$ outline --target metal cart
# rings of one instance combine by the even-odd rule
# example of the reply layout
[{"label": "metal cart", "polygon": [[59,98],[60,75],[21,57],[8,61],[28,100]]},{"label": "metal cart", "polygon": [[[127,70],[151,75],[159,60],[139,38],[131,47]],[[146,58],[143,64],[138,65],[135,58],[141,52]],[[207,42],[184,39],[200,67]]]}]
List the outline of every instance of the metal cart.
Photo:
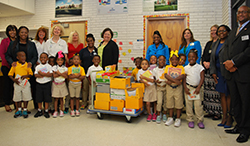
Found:
[{"label": "metal cart", "polygon": [[[131,121],[132,117],[138,117],[143,111],[143,109],[138,112],[139,113],[134,114],[122,113],[124,112],[111,111],[96,109],[94,107],[94,95],[96,94],[94,94],[96,91],[96,87],[93,86],[93,80],[91,80],[91,87],[92,95],[91,93],[92,98],[91,101],[91,105],[88,107],[89,111],[94,112],[98,113],[97,114],[98,119],[103,119],[103,114],[108,114],[117,115],[124,116],[126,117],[126,121],[129,123],[133,122],[132,121],[132,119]],[[93,72],[97,72],[102,70],[97,70],[99,71],[93,71],[89,74],[91,75]],[[105,83],[108,84],[110,83]]]}]

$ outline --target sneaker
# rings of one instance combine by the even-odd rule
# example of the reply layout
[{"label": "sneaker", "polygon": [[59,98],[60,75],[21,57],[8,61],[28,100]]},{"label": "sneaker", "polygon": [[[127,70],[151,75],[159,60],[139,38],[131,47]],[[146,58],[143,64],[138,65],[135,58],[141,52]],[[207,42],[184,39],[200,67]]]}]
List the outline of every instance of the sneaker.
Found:
[{"label": "sneaker", "polygon": [[50,118],[49,112],[44,112],[44,117],[46,118]]},{"label": "sneaker", "polygon": [[64,113],[61,109],[60,112],[59,116],[62,117],[64,116]]},{"label": "sneaker", "polygon": [[175,127],[179,127],[181,124],[181,119],[180,118],[176,118],[175,121],[174,125]]},{"label": "sneaker", "polygon": [[169,126],[174,123],[174,121],[172,117],[169,117],[167,121],[165,123],[166,126]]},{"label": "sneaker", "polygon": [[37,113],[33,116],[36,118],[37,118],[43,115],[42,111],[37,111]]},{"label": "sneaker", "polygon": [[189,122],[188,125],[189,128],[194,128],[194,122]]},{"label": "sneaker", "polygon": [[75,114],[74,109],[73,111],[72,109],[70,114],[72,118],[73,116],[74,118]]},{"label": "sneaker", "polygon": [[159,116],[161,115],[157,116],[156,121],[157,124],[160,124],[161,122],[161,116]]},{"label": "sneaker", "polygon": [[83,110],[87,107],[84,105],[83,105],[79,108],[82,110]]},{"label": "sneaker", "polygon": [[167,120],[167,118],[166,114],[163,114],[163,119],[162,117],[164,124]]},{"label": "sneaker", "polygon": [[80,115],[80,114],[79,110],[76,110],[75,114],[78,118]]},{"label": "sneaker", "polygon": [[203,123],[204,122],[200,122],[199,124],[198,122],[198,126],[200,129],[204,129],[205,127]]},{"label": "sneaker", "polygon": [[65,114],[67,114],[69,112],[69,108],[65,108],[64,113]]},{"label": "sneaker", "polygon": [[53,118],[56,118],[58,116],[58,112],[56,110],[53,114]]},{"label": "sneaker", "polygon": [[24,118],[28,118],[28,112],[27,111],[23,111],[23,116]]},{"label": "sneaker", "polygon": [[152,121],[155,122],[157,117],[158,116],[154,113],[152,117]]},{"label": "sneaker", "polygon": [[89,114],[95,114],[95,112],[91,111],[88,109],[86,113]]},{"label": "sneaker", "polygon": [[14,115],[14,119],[15,118],[22,116],[22,112],[21,111],[17,111]]},{"label": "sneaker", "polygon": [[147,122],[150,122],[152,118],[152,115],[150,113],[147,118]]}]

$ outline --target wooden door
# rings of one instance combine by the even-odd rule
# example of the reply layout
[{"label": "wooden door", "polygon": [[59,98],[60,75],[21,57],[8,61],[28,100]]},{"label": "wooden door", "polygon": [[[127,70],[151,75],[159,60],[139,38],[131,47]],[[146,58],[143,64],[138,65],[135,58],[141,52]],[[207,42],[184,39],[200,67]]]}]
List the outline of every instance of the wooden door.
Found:
[{"label": "wooden door", "polygon": [[165,17],[161,18],[149,18],[147,22],[146,46],[145,51],[147,51],[148,46],[152,45],[153,43],[153,37],[154,31],[158,30],[160,33],[162,37],[163,42],[172,50],[178,50],[181,43],[181,36],[183,31],[186,27],[186,17]]}]

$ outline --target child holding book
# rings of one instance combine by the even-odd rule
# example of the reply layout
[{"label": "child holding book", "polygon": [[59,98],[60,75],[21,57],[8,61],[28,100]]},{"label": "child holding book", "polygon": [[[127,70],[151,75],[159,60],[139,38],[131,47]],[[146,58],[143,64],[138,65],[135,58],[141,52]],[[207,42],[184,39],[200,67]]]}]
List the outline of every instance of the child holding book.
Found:
[{"label": "child holding book", "polygon": [[153,74],[155,78],[157,87],[156,86],[157,92],[157,104],[156,108],[157,112],[157,116],[156,123],[158,123],[158,125],[161,121],[161,116],[160,114],[163,106],[164,111],[163,118],[163,122],[166,122],[167,118],[166,113],[167,115],[166,100],[166,82],[164,77],[164,73],[166,62],[166,57],[162,55],[158,57],[158,60],[159,66],[153,69]]},{"label": "child holding book", "polygon": [[34,116],[35,118],[39,117],[43,115],[42,108],[42,102],[46,103],[45,104],[44,111],[44,117],[49,118],[48,107],[50,102],[52,102],[51,93],[51,84],[52,70],[52,66],[47,63],[48,59],[48,54],[43,52],[40,56],[40,64],[36,66],[34,74],[35,74],[36,80],[36,101],[38,104],[38,110],[36,114]]},{"label": "child holding book", "polygon": [[[181,113],[183,106],[183,93],[182,80],[184,79],[185,75],[184,67],[180,65],[179,64],[179,60],[178,51],[176,50],[170,52],[170,65],[167,65],[165,69],[165,77],[167,80],[167,84],[166,88],[167,92],[166,96],[167,100],[167,105],[166,103],[167,108],[169,111],[169,115],[168,119],[165,123],[165,125],[169,126],[174,123],[174,124],[175,127],[179,127],[181,124],[181,118],[180,120]],[[174,109],[175,107],[177,114],[175,121],[174,121],[173,117]]]},{"label": "child holding book", "polygon": [[[26,55],[24,51],[18,51],[16,55],[18,60],[15,67],[12,66],[8,74],[8,75],[10,78],[14,83],[14,92],[13,101],[16,103],[18,111],[17,110],[14,116],[14,119],[23,115],[24,118],[27,118],[28,116],[27,108],[28,104],[28,100],[29,101],[32,99],[31,94],[31,90],[29,81],[28,81],[33,74],[32,69],[30,68],[28,68],[28,63],[24,60],[26,60]],[[24,109],[22,113],[22,109],[21,104],[22,100],[24,104]],[[15,73],[15,78],[13,78],[13,76]]]},{"label": "child holding book", "polygon": [[136,83],[137,81],[137,74],[138,72],[141,68],[140,63],[141,65],[142,57],[136,57],[134,60],[135,65],[136,67],[132,72],[132,76],[134,79]]},{"label": "child holding book", "polygon": [[55,119],[58,115],[58,107],[57,109],[58,104],[58,100],[60,100],[60,111],[59,116],[62,117],[64,116],[63,107],[63,98],[68,95],[68,90],[66,86],[65,79],[69,78],[68,77],[67,72],[68,74],[68,70],[66,66],[65,65],[65,54],[61,51],[60,51],[56,54],[55,59],[55,64],[52,69],[53,73],[54,80],[52,84],[52,96],[54,99],[54,103],[55,113],[54,111],[53,116]]},{"label": "child holding book", "polygon": [[[151,120],[156,121],[156,116],[157,118],[156,111],[156,100],[157,102],[156,92],[155,81],[151,71],[147,68],[149,68],[149,63],[147,59],[143,59],[141,63],[141,68],[138,72],[137,80],[141,82],[142,83],[144,83],[146,87],[145,88],[145,93],[143,101],[146,102],[146,107],[148,114],[147,121],[150,122]],[[152,113],[151,114],[150,105],[152,103],[154,103],[154,112]]]},{"label": "child holding book", "polygon": [[[80,116],[79,105],[79,101],[81,89],[82,80],[85,78],[85,73],[84,68],[80,66],[80,57],[78,55],[74,55],[76,56],[73,56],[73,65],[68,68],[69,83],[68,88],[69,86],[69,91],[71,99],[70,98],[71,115],[73,118],[76,114],[76,116]],[[76,111],[74,111],[74,98],[76,101]]]},{"label": "child holding book", "polygon": [[185,76],[183,83],[184,88],[185,92],[186,112],[187,117],[188,125],[190,128],[194,128],[194,120],[193,105],[195,111],[196,117],[198,121],[198,126],[200,129],[204,129],[205,127],[203,123],[204,117],[202,102],[201,98],[200,97],[200,90],[202,85],[204,81],[204,67],[196,62],[198,58],[198,51],[195,49],[191,49],[188,55],[188,59],[189,63],[188,65],[184,67],[186,75]]}]

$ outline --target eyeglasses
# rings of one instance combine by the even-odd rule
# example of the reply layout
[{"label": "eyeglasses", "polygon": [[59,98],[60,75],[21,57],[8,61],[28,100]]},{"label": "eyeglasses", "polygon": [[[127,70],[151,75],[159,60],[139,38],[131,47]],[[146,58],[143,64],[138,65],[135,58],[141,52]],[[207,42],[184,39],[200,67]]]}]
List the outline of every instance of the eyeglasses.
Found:
[{"label": "eyeglasses", "polygon": [[216,32],[218,30],[211,30],[208,32]]},{"label": "eyeglasses", "polygon": [[226,30],[221,30],[219,31],[217,32],[219,33],[226,32]]},{"label": "eyeglasses", "polygon": [[236,13],[237,15],[242,14],[246,14],[250,12],[248,11],[239,11]]}]

